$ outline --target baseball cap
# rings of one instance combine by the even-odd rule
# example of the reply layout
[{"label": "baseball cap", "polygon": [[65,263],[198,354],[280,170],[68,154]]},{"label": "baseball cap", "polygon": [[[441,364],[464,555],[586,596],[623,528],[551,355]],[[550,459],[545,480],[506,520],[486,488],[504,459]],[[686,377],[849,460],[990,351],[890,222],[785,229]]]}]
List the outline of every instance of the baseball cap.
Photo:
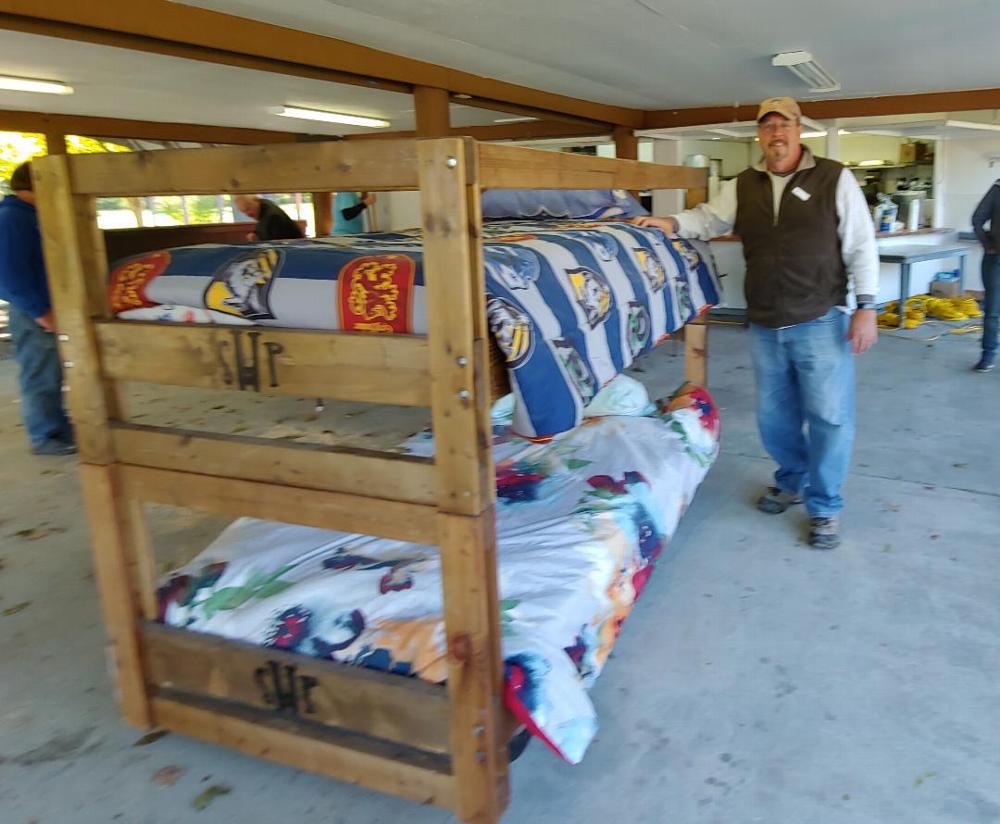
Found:
[{"label": "baseball cap", "polygon": [[790,120],[799,120],[801,117],[801,110],[798,104],[793,98],[785,96],[768,98],[760,104],[756,118],[758,122],[769,113],[777,113]]}]

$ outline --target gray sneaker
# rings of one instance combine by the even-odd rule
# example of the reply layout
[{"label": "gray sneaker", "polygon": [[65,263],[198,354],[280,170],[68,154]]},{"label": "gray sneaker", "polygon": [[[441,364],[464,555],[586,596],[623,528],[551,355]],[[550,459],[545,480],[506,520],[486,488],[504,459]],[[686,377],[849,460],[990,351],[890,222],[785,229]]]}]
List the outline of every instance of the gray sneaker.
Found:
[{"label": "gray sneaker", "polygon": [[74,443],[56,438],[51,438],[32,448],[33,453],[37,455],[52,456],[66,456],[76,454],[77,449]]},{"label": "gray sneaker", "polygon": [[839,519],[835,516],[829,517],[810,517],[809,545],[815,549],[826,550],[835,548],[840,545],[839,526]]},{"label": "gray sneaker", "polygon": [[977,372],[984,373],[993,369],[995,365],[995,356],[991,355],[983,354],[981,358],[973,368]]},{"label": "gray sneaker", "polygon": [[768,487],[758,500],[756,505],[758,510],[768,514],[781,514],[791,506],[803,503],[801,495],[783,490],[776,487]]}]

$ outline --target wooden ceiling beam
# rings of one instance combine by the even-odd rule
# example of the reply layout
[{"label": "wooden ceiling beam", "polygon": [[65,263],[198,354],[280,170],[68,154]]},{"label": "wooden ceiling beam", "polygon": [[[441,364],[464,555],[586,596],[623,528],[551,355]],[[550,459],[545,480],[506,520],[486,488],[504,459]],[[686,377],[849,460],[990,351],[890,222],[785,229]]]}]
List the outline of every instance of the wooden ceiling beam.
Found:
[{"label": "wooden ceiling beam", "polygon": [[[930,113],[935,112],[964,111],[1000,108],[1000,88],[836,99],[829,100],[799,101],[804,115],[815,120],[855,117],[871,117]],[[723,123],[753,121],[756,116],[758,103],[733,106],[685,108],[651,111],[645,113],[644,129],[684,127]]]},{"label": "wooden ceiling beam", "polygon": [[[468,136],[480,141],[530,140],[552,138],[591,137],[611,134],[611,126],[589,126],[554,120],[552,121],[532,121],[515,123],[474,126],[451,127],[449,131],[450,136]],[[347,135],[343,139],[354,141],[413,138],[418,136],[415,131],[393,131],[395,132],[368,133]]]},{"label": "wooden ceiling beam", "polygon": [[335,81],[378,88],[386,84],[410,92],[414,85],[433,87],[485,100],[494,100],[544,111],[551,117],[567,115],[618,125],[641,127],[644,118],[641,110],[598,103],[524,87],[320,35],[163,0],[103,0],[99,3],[82,3],[77,0],[0,0],[0,28],[120,47],[302,76],[302,70],[316,71]]},{"label": "wooden ceiling beam", "polygon": [[0,130],[49,134],[73,134],[93,137],[123,139],[135,139],[245,145],[250,144],[295,142],[301,137],[294,133],[233,127],[161,122],[150,122],[126,119],[10,110],[0,110]]}]

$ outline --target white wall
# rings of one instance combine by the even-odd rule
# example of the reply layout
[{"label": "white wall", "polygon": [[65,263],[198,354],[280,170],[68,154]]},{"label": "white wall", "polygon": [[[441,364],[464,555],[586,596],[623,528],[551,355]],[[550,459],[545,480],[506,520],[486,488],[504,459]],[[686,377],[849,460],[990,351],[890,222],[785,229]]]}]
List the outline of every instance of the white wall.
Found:
[{"label": "white wall", "polygon": [[[938,142],[935,171],[935,193],[936,225],[956,228],[961,231],[971,231],[971,214],[993,182],[1000,177],[1000,133],[990,137],[964,138],[946,137]],[[966,289],[982,290],[981,268],[982,252],[977,248],[966,258]],[[991,167],[989,158],[995,158]]]},{"label": "white wall", "polygon": [[722,174],[724,178],[734,177],[747,168],[756,157],[755,145],[747,142],[720,140],[681,140],[680,145],[680,164],[690,155],[701,154],[713,159],[722,159]]}]

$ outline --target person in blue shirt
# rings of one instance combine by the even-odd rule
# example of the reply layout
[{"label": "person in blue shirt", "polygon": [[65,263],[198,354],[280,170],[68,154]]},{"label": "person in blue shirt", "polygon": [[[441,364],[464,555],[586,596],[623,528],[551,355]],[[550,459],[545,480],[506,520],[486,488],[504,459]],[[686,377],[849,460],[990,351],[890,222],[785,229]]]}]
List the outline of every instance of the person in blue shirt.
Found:
[{"label": "person in blue shirt", "polygon": [[351,192],[337,192],[334,201],[334,224],[333,235],[362,233],[365,231],[363,213],[377,201],[374,193],[364,192],[359,193]]},{"label": "person in blue shirt", "polygon": [[9,326],[19,373],[22,417],[33,451],[41,455],[68,455],[76,452],[72,428],[63,407],[61,363],[55,337],[55,324],[46,277],[29,161],[16,168],[10,179],[11,194],[0,201],[0,299],[9,302]]},{"label": "person in blue shirt", "polygon": [[972,217],[972,227],[983,248],[982,273],[985,295],[984,317],[981,358],[973,368],[978,372],[987,372],[994,368],[998,344],[998,329],[1000,329],[1000,178],[989,189],[976,208]]}]

